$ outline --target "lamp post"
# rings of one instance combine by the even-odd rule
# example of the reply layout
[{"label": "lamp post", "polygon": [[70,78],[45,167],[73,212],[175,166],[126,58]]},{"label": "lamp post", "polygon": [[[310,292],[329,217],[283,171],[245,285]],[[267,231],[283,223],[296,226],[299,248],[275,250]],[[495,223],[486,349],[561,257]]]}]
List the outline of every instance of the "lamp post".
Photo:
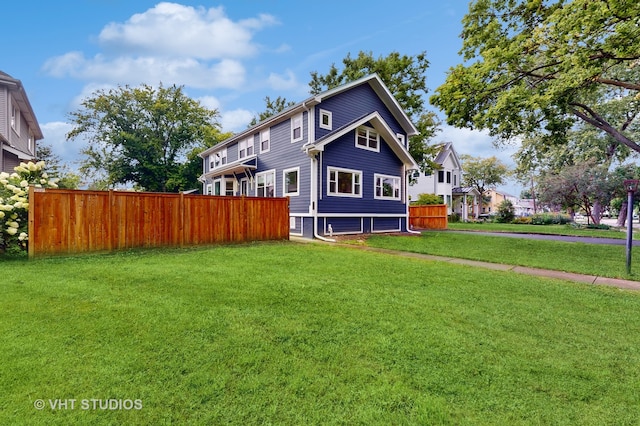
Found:
[{"label": "lamp post", "polygon": [[626,258],[626,262],[627,274],[630,274],[631,268],[631,259],[633,227],[633,196],[638,187],[639,180],[630,179],[624,181],[625,188],[627,191],[628,200],[627,211],[627,218],[628,222],[627,231]]}]

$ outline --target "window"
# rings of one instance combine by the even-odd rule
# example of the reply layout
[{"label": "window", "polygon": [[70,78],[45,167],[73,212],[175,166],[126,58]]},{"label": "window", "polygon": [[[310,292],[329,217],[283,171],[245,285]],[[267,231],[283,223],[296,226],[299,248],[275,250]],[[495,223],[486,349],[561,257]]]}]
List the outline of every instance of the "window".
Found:
[{"label": "window", "polygon": [[400,196],[401,182],[399,177],[393,176],[381,175],[375,174],[375,199],[388,199],[399,200]]},{"label": "window", "polygon": [[249,138],[242,141],[238,144],[238,155],[239,159],[242,159],[253,155],[254,147],[254,143],[253,136],[249,137]]},{"label": "window", "polygon": [[229,179],[225,180],[225,195],[230,196],[234,196],[235,194],[235,180],[233,179]]},{"label": "window", "polygon": [[250,183],[248,178],[242,178],[240,181],[240,195],[244,196],[248,196],[249,194],[250,187]]},{"label": "window", "polygon": [[446,173],[446,183],[451,183],[451,173],[452,172],[448,171]]},{"label": "window", "polygon": [[438,183],[444,183],[445,176],[445,172],[443,170],[439,170],[438,173]]},{"label": "window", "polygon": [[366,127],[361,127],[357,129],[356,136],[356,146],[361,148],[379,152],[379,136],[377,132],[370,128]]},{"label": "window", "polygon": [[270,149],[270,129],[265,129],[267,130],[263,130],[260,134],[260,149],[261,153],[268,152]]},{"label": "window", "polygon": [[329,111],[323,110],[321,109],[319,113],[320,119],[319,127],[323,129],[332,130],[332,113]]},{"label": "window", "polygon": [[299,196],[299,168],[295,168],[293,169],[288,169],[283,171],[283,188],[284,196]]},{"label": "window", "polygon": [[206,186],[206,190],[205,194],[208,195],[212,195],[213,193],[213,185],[211,184],[207,184]]},{"label": "window", "polygon": [[218,196],[221,195],[221,183],[222,183],[221,179],[217,179],[219,180],[215,180],[213,186],[214,184],[213,194]]},{"label": "window", "polygon": [[405,135],[400,133],[397,133],[396,136],[398,141],[404,146],[405,146]]},{"label": "window", "polygon": [[291,118],[291,138],[292,142],[302,141],[303,137],[303,114],[299,114]]},{"label": "window", "polygon": [[328,168],[328,194],[331,195],[343,196],[362,197],[361,192],[362,172],[353,170]]},{"label": "window", "polygon": [[35,138],[31,132],[29,133],[28,142],[28,148],[29,152],[33,153],[34,151],[34,142]]},{"label": "window", "polygon": [[20,110],[14,105],[12,105],[11,110],[11,127],[17,134],[19,131]]},{"label": "window", "polygon": [[257,188],[257,196],[262,197],[275,197],[275,170],[272,170],[256,174]]},{"label": "window", "polygon": [[225,148],[224,150],[223,150],[212,155],[212,159],[210,163],[210,168],[212,169],[223,166],[223,165],[227,164],[227,152]]},{"label": "window", "polygon": [[453,185],[456,186],[457,186],[457,176],[455,173],[453,176]]}]

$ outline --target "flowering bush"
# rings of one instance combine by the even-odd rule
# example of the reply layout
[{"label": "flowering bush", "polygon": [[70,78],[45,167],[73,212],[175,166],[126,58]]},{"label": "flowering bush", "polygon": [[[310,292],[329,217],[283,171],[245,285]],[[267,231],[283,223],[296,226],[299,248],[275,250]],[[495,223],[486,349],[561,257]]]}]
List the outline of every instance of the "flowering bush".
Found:
[{"label": "flowering bush", "polygon": [[28,209],[29,205],[28,196],[29,186],[48,188],[57,188],[56,180],[49,180],[47,173],[44,171],[45,165],[44,161],[23,163],[14,168],[15,172],[10,174],[5,172],[0,173],[0,252],[23,251],[27,249],[28,239]]}]

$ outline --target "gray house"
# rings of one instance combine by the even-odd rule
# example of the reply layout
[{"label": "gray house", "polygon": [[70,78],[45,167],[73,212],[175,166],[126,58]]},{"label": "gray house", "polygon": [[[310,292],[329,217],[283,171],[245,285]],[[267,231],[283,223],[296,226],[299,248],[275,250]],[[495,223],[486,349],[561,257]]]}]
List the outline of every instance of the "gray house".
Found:
[{"label": "gray house", "polygon": [[21,162],[33,161],[36,157],[36,142],[44,138],[21,81],[14,78],[0,70],[0,172],[13,172],[15,167]]}]

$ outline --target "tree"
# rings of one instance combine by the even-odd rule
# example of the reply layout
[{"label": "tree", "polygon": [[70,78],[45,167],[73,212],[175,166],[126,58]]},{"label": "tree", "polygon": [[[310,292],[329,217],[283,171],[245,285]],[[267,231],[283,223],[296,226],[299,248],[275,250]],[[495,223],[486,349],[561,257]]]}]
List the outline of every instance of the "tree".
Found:
[{"label": "tree", "polygon": [[249,127],[253,126],[262,121],[272,116],[277,114],[287,108],[295,105],[295,102],[288,101],[284,98],[280,96],[273,101],[269,96],[266,96],[264,100],[266,105],[266,110],[253,118],[250,123]]},{"label": "tree", "polygon": [[[606,133],[618,144],[640,153],[640,146],[628,131],[637,124],[640,107],[640,85],[638,77],[640,73],[640,27],[636,18],[640,15],[640,3],[635,0],[608,1],[604,0],[543,1],[539,0],[478,0],[471,2],[468,13],[463,20],[463,46],[461,52],[466,63],[451,68],[444,84],[438,88],[430,101],[446,113],[448,123],[455,126],[485,129],[503,141],[518,137],[536,135],[545,147],[565,143],[567,134],[577,120]],[[615,121],[603,111],[603,106],[619,103]]]},{"label": "tree", "polygon": [[50,145],[39,143],[36,148],[36,152],[37,162],[43,161],[47,166],[47,171],[50,178],[56,180],[58,188],[67,189],[76,189],[80,187],[81,182],[81,178],[78,174],[71,171],[67,165],[62,164],[62,160],[58,155],[54,154]]},{"label": "tree", "polygon": [[504,199],[498,206],[496,217],[496,221],[500,223],[509,223],[513,221],[515,217],[515,210],[513,204],[510,200]]},{"label": "tree", "polygon": [[427,193],[422,193],[418,195],[418,200],[412,201],[411,205],[437,205],[444,204],[443,197],[442,195],[431,194]]},{"label": "tree", "polygon": [[473,187],[483,196],[488,190],[504,183],[506,179],[510,174],[510,170],[507,166],[494,156],[487,158],[475,157],[468,155],[462,155],[461,158],[464,172],[462,178],[462,185],[466,187]]},{"label": "tree", "polygon": [[68,134],[66,138],[72,140],[82,135],[87,137],[91,144],[81,152],[85,155],[79,170],[85,174],[109,187],[119,184],[136,186],[149,191],[175,191],[192,188],[193,182],[187,182],[181,174],[189,152],[196,147],[210,146],[212,136],[217,134],[217,111],[205,108],[198,102],[186,96],[180,86],[165,87],[161,85],[156,89],[146,85],[136,88],[126,86],[108,90],[99,90],[82,102],[82,109],[71,113],[70,118],[75,127]]},{"label": "tree", "polygon": [[585,162],[565,168],[559,172],[546,174],[541,179],[539,187],[539,195],[541,202],[552,206],[556,206],[574,212],[581,208],[595,224],[599,224],[601,219],[600,211],[593,206],[607,206],[618,191],[617,189],[622,183],[617,176],[610,174],[606,168],[597,166],[592,162]]},{"label": "tree", "polygon": [[353,59],[349,53],[343,60],[344,67],[341,72],[333,63],[327,74],[322,75],[315,71],[311,73],[312,80],[309,84],[313,95],[374,73],[378,75],[388,88],[405,112],[411,118],[420,134],[409,138],[409,152],[424,172],[428,173],[438,166],[433,161],[441,146],[427,144],[429,140],[436,134],[440,123],[435,113],[426,110],[424,96],[428,91],[426,84],[426,74],[429,64],[425,52],[413,56],[401,55],[397,52],[393,52],[385,57],[374,58],[372,52],[367,53],[360,51],[357,57]]}]

